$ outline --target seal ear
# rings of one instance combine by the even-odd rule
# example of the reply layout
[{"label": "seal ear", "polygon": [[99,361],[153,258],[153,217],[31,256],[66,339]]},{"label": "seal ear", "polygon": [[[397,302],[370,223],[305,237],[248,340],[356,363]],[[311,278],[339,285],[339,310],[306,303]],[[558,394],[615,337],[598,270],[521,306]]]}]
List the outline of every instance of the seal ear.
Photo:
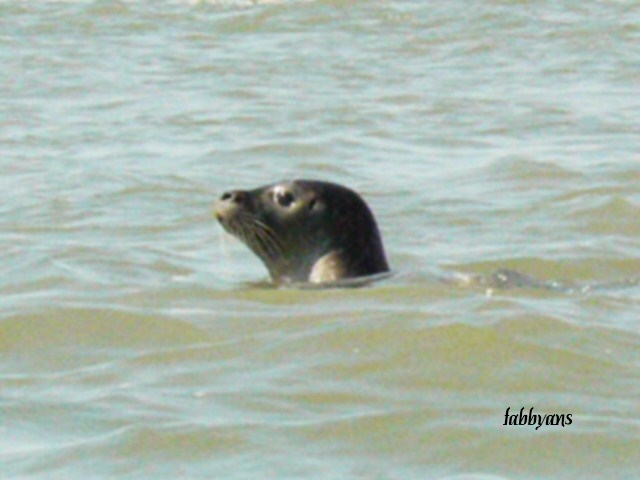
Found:
[{"label": "seal ear", "polygon": [[326,210],[326,203],[322,197],[314,194],[314,195],[307,199],[307,210],[310,212],[320,213]]}]

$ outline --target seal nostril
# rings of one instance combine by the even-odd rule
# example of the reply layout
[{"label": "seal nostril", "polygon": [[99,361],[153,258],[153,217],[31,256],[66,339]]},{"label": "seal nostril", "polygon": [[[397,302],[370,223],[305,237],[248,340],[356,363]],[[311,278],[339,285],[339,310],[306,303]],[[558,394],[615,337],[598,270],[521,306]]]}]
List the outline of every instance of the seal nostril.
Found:
[{"label": "seal nostril", "polygon": [[239,191],[232,191],[223,193],[221,197],[221,201],[231,202],[236,204],[240,204],[245,202],[246,197],[246,193],[243,191],[237,190]]}]

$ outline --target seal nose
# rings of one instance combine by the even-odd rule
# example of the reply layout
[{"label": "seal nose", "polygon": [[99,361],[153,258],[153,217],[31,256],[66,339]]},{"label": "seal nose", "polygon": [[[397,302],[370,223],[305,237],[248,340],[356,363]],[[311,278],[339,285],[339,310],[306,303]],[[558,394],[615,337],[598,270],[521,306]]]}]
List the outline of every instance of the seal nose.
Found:
[{"label": "seal nose", "polygon": [[227,202],[237,204],[241,204],[245,203],[246,199],[246,192],[238,190],[234,191],[231,191],[223,193],[220,199],[223,202]]},{"label": "seal nose", "polygon": [[247,192],[239,190],[229,191],[222,194],[219,200],[215,205],[214,210],[214,214],[217,220],[222,223],[231,218],[237,213],[238,208],[243,209],[247,206],[248,200]]}]

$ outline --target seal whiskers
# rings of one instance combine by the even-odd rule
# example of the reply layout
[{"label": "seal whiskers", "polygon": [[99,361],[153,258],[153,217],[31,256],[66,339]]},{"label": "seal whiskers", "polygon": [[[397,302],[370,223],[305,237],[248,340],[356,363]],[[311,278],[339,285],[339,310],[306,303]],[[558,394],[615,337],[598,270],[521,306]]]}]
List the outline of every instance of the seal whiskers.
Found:
[{"label": "seal whiskers", "polygon": [[282,246],[273,230],[266,225],[253,215],[247,212],[240,212],[237,217],[230,220],[227,225],[230,232],[236,236],[253,250],[260,257],[274,258],[282,254]]},{"label": "seal whiskers", "polygon": [[284,251],[282,245],[276,233],[268,226],[263,222],[253,217],[251,225],[255,227],[252,232],[255,236],[256,241],[258,241],[264,249],[265,253],[272,258],[276,258],[283,255]]}]

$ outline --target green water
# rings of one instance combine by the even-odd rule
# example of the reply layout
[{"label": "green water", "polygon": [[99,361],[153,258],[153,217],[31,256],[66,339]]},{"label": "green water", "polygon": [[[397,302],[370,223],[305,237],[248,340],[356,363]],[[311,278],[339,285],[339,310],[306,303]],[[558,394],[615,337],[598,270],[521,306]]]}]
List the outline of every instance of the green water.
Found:
[{"label": "green water", "polygon": [[[83,2],[0,2],[0,408],[0,478],[49,479],[97,478],[354,479],[629,479],[640,472],[640,127],[640,2],[540,2],[292,1],[262,2]],[[221,192],[297,177],[318,178],[346,184],[360,192],[376,214],[395,275],[364,288],[336,290],[273,289],[265,285],[266,270],[241,243],[223,234],[211,213]],[[487,275],[499,268],[514,269],[563,288],[502,290],[440,282],[458,274]],[[504,426],[506,410],[573,416],[571,426]]]}]

